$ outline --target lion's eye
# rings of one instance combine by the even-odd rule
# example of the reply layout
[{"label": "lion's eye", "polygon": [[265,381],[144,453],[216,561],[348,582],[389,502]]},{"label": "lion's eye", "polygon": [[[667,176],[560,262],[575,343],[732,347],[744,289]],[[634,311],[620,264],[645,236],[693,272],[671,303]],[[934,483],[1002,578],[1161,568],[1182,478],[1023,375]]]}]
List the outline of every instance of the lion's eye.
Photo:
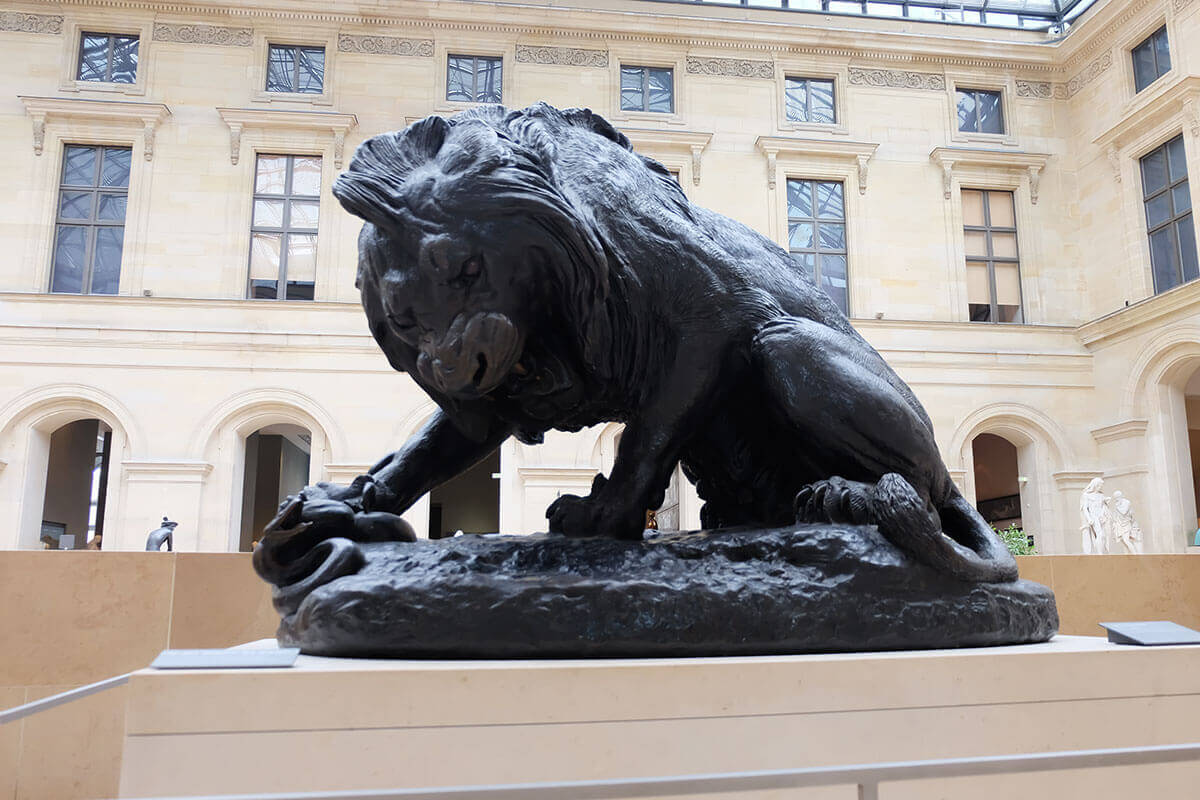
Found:
[{"label": "lion's eye", "polygon": [[459,289],[464,289],[471,285],[480,275],[482,271],[482,260],[478,257],[472,257],[463,262],[459,274],[448,282],[452,288]]}]

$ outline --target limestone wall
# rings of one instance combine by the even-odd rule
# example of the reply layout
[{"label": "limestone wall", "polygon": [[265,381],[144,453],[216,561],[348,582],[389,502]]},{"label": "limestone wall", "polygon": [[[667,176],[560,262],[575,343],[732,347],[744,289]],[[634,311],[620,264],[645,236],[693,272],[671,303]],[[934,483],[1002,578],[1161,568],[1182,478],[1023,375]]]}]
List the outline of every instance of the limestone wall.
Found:
[{"label": "limestone wall", "polygon": [[[348,480],[418,428],[434,407],[404,376],[392,373],[368,336],[353,286],[357,224],[328,194],[332,179],[364,137],[466,106],[444,100],[447,54],[463,52],[503,58],[505,104],[588,105],[613,119],[641,150],[675,169],[690,198],[786,243],[786,178],[828,178],[846,182],[851,317],[930,409],[945,460],[968,497],[974,496],[970,440],[981,431],[1003,435],[1018,446],[1025,522],[1046,553],[1078,552],[1078,492],[1095,475],[1133,499],[1152,551],[1178,552],[1197,523],[1181,384],[1200,362],[1197,284],[1154,297],[1136,159],[1183,131],[1193,189],[1200,184],[1200,23],[1195,2],[1100,1],[1061,42],[1038,32],[635,0],[549,5],[396,2],[364,9],[354,2],[212,4],[189,15],[149,0],[115,9],[98,3],[19,4],[0,28],[0,65],[15,93],[0,99],[0,128],[10,189],[0,199],[0,404],[0,548],[36,547],[50,432],[73,419],[97,417],[114,429],[105,547],[137,550],[164,513],[181,522],[175,540],[180,550],[231,551],[239,546],[244,438],[269,423],[301,424],[312,433],[311,480]],[[119,297],[48,295],[55,204],[63,143],[129,144],[133,157]],[[320,154],[323,166],[315,302],[245,301],[253,172],[256,153]],[[965,186],[1015,192],[1025,325],[968,322],[960,189]],[[616,431],[601,426],[533,448],[509,442],[501,452],[500,526],[521,533],[544,527],[543,508],[560,493],[586,491]],[[99,28],[141,35],[137,84],[101,87],[72,79],[79,32]],[[326,92],[282,98],[261,91],[267,43],[285,41],[326,47]],[[620,63],[671,66],[675,71],[675,114],[620,112],[618,90]],[[835,80],[839,123],[806,127],[785,120],[783,76],[816,74]],[[953,115],[956,85],[1002,91],[1008,133],[991,137],[959,134]],[[1162,23],[1169,29],[1173,70],[1135,97],[1127,52]],[[685,486],[680,511],[684,526],[698,525],[699,501]],[[409,513],[418,531],[427,530],[427,498]]]}]

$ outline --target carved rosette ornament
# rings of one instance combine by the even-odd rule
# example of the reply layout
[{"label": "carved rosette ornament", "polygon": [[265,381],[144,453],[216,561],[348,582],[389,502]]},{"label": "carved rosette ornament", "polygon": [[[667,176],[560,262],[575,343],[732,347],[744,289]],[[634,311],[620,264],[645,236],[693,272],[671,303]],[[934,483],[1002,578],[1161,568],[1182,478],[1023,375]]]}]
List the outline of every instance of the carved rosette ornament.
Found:
[{"label": "carved rosette ornament", "polygon": [[608,51],[576,48],[523,45],[517,44],[515,56],[517,62],[550,65],[603,68],[609,65]]},{"label": "carved rosette ornament", "polygon": [[40,34],[62,34],[63,16],[3,11],[5,12],[0,12],[0,30]]},{"label": "carved rosette ornament", "polygon": [[347,34],[343,33],[338,36],[338,52],[415,57],[432,57],[434,53],[433,41],[429,39],[409,39],[386,36]]},{"label": "carved rosette ornament", "polygon": [[747,78],[775,79],[775,71],[773,62],[743,59],[688,56],[686,63],[686,70],[688,74],[693,74]]},{"label": "carved rosette ornament", "polygon": [[945,77],[941,74],[899,70],[866,68],[850,66],[848,74],[848,82],[852,85],[937,91],[943,91],[946,87]]},{"label": "carved rosette ornament", "polygon": [[228,27],[200,24],[193,25],[156,23],[153,30],[153,36],[156,41],[161,41],[181,43],[241,47],[250,47],[253,43],[253,29],[248,27]]}]

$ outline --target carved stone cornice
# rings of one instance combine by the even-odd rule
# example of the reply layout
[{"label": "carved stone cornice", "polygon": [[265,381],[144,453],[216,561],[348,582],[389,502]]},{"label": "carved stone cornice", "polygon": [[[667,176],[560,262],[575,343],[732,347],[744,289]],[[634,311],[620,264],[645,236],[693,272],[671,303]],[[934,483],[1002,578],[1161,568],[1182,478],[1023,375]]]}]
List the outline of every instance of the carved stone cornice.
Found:
[{"label": "carved stone cornice", "polygon": [[253,29],[249,27],[229,27],[204,24],[183,24],[155,23],[153,30],[154,41],[161,41],[190,44],[242,47],[250,47],[253,43]]},{"label": "carved stone cornice", "polygon": [[1103,473],[1099,471],[1092,471],[1075,470],[1071,471],[1060,471],[1051,474],[1058,490],[1062,491],[1074,489],[1083,490],[1093,479],[1103,477]]},{"label": "carved stone cornice", "polygon": [[412,39],[388,36],[340,33],[338,37],[338,52],[417,57],[432,57],[434,53],[434,44],[432,39]]},{"label": "carved stone cornice", "polygon": [[745,78],[758,78],[774,80],[775,75],[774,63],[770,61],[714,57],[708,57],[688,56],[686,60],[686,70],[688,74],[712,75]]},{"label": "carved stone cornice", "polygon": [[1148,428],[1148,419],[1129,419],[1110,425],[1092,429],[1091,434],[1093,439],[1100,444],[1123,439],[1143,436]]},{"label": "carved stone cornice", "polygon": [[949,147],[936,147],[930,154],[930,161],[942,168],[944,199],[951,199],[954,170],[961,167],[978,167],[1019,171],[1026,171],[1029,176],[1030,197],[1032,204],[1036,204],[1038,200],[1041,175],[1050,156],[1046,154],[1007,150],[995,150]]},{"label": "carved stone cornice", "polygon": [[213,469],[213,464],[203,461],[123,460],[120,465],[131,481],[159,483],[202,483]]},{"label": "carved stone cornice", "polygon": [[635,150],[670,151],[689,153],[691,157],[691,168],[693,184],[699,186],[701,178],[701,155],[713,137],[711,133],[671,130],[628,128],[620,128],[621,132],[628,138]]},{"label": "carved stone cornice", "polygon": [[0,30],[28,33],[47,34],[57,35],[62,33],[64,17],[60,15],[53,15],[17,12],[0,11]]},{"label": "carved stone cornice", "polygon": [[849,66],[848,82],[852,85],[937,91],[944,91],[946,87],[945,74],[902,70]]},{"label": "carved stone cornice", "polygon": [[231,164],[236,165],[239,159],[242,131],[248,128],[279,130],[297,130],[314,132],[328,132],[333,138],[333,161],[335,168],[341,169],[344,159],[344,146],[345,134],[357,126],[358,120],[354,114],[314,111],[300,111],[248,108],[216,108],[217,112],[230,129],[230,150]]},{"label": "carved stone cornice", "polygon": [[1094,144],[1118,154],[1121,146],[1157,124],[1162,119],[1173,114],[1181,114],[1193,137],[1200,139],[1200,76],[1185,76],[1163,90],[1141,102],[1136,102],[1126,108],[1118,122],[1093,140]]},{"label": "carved stone cornice", "polygon": [[767,180],[769,188],[774,189],[776,185],[777,168],[779,156],[795,158],[813,158],[847,162],[857,170],[859,194],[865,194],[867,186],[868,165],[879,143],[785,137],[759,136],[755,147],[767,157]]},{"label": "carved stone cornice", "polygon": [[163,104],[120,101],[110,101],[32,96],[19,96],[33,123],[33,143],[35,154],[40,156],[43,152],[46,122],[53,119],[63,119],[86,123],[97,122],[138,124],[142,126],[144,158],[148,161],[153,159],[155,134],[158,125],[171,114],[169,108]]},{"label": "carved stone cornice", "polygon": [[541,46],[517,44],[515,56],[517,62],[550,65],[605,68],[609,65],[609,53],[605,50],[601,50],[552,46]]}]

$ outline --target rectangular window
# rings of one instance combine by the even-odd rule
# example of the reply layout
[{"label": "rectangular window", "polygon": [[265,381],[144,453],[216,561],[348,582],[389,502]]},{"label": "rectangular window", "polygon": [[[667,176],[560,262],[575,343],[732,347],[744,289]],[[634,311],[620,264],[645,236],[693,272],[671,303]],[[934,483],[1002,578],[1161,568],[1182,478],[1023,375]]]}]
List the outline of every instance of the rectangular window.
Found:
[{"label": "rectangular window", "polygon": [[502,59],[498,57],[483,57],[459,55],[448,55],[446,99],[450,101],[489,103],[502,103]]},{"label": "rectangular window", "polygon": [[827,293],[844,313],[848,314],[847,249],[843,184],[840,182],[788,179],[787,186],[789,248],[793,257],[821,289]]},{"label": "rectangular window", "polygon": [[1183,135],[1181,134],[1140,159],[1146,219],[1150,246],[1155,293],[1160,293],[1198,277],[1197,250],[1187,175]]},{"label": "rectangular window", "polygon": [[322,94],[325,63],[325,52],[323,47],[315,46],[295,46],[270,44],[269,48],[266,81],[266,92]]},{"label": "rectangular window", "polygon": [[81,36],[78,67],[76,76],[78,80],[101,82],[133,84],[136,80],[139,38],[135,35],[83,32]]},{"label": "rectangular window", "polygon": [[788,77],[785,80],[785,90],[786,112],[788,120],[806,123],[831,124],[836,123],[834,100],[834,82],[830,79],[798,78]]},{"label": "rectangular window", "polygon": [[1140,92],[1171,69],[1167,32],[1164,25],[1135,47],[1132,51],[1132,58],[1136,92]]},{"label": "rectangular window", "polygon": [[321,158],[313,156],[259,155],[256,164],[249,264],[249,297],[255,299],[312,300],[314,295],[321,168]]},{"label": "rectangular window", "polygon": [[1004,126],[1001,91],[958,88],[956,92],[957,96],[957,115],[959,131],[994,134],[1004,134]]},{"label": "rectangular window", "polygon": [[1017,237],[1013,192],[963,189],[962,196],[969,317],[971,321],[1017,323],[1023,322]]},{"label": "rectangular window", "polygon": [[66,145],[64,153],[58,204],[51,284],[52,293],[113,294],[118,293],[131,162],[131,148],[121,147]]},{"label": "rectangular window", "polygon": [[621,65],[621,110],[669,113],[674,111],[673,69],[663,68]]}]

